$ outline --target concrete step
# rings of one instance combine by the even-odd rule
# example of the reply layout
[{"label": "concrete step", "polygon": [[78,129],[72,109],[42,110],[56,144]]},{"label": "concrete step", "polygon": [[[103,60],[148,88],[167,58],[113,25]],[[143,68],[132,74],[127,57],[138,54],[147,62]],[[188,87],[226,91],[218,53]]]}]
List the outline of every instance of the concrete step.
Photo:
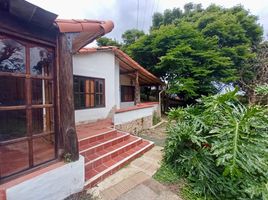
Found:
[{"label": "concrete step", "polygon": [[81,155],[86,156],[86,154],[91,154],[96,153],[102,150],[111,146],[119,143],[124,141],[128,139],[130,134],[121,132],[116,132],[113,134],[109,134],[103,138],[103,139],[92,142],[90,142],[78,148]]},{"label": "concrete step", "polygon": [[90,170],[95,167],[97,167],[103,163],[114,158],[115,157],[122,154],[130,149],[135,147],[141,143],[142,143],[142,139],[134,136],[128,136],[128,138],[127,139],[123,141],[110,146],[102,150],[95,153],[89,153],[85,158],[85,168],[86,170]]},{"label": "concrete step", "polygon": [[[129,144],[124,145],[126,146],[117,147],[120,149],[118,151],[114,150],[118,153],[111,153],[112,156],[102,160],[102,158],[101,157],[102,162],[95,166],[93,165],[92,164],[90,168],[86,166],[86,170],[85,173],[86,179],[85,188],[90,188],[94,186],[98,183],[125,166],[126,165],[144,153],[149,150],[154,146],[153,142],[148,141],[138,138]],[[135,138],[136,137],[132,136],[131,137]],[[92,161],[90,162],[94,162],[96,161]]]},{"label": "concrete step", "polygon": [[79,146],[79,151],[81,151],[86,149],[90,147],[90,146],[94,146],[94,143],[117,136],[117,130],[115,129],[104,129],[106,130],[101,130],[98,132],[94,134],[91,134],[86,137],[82,138],[78,140]]}]

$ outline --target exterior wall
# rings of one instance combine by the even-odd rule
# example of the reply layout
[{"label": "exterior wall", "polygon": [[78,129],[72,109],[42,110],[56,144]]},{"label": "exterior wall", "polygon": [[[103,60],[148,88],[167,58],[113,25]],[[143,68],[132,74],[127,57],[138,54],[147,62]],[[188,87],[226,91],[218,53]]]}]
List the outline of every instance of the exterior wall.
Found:
[{"label": "exterior wall", "polygon": [[153,125],[152,122],[152,115],[144,117],[134,120],[121,124],[115,125],[115,128],[119,130],[123,131],[136,135],[143,130],[149,129]]},{"label": "exterior wall", "polygon": [[159,117],[161,117],[161,108],[159,104],[154,104],[153,107],[153,112]]},{"label": "exterior wall", "polygon": [[132,102],[121,102],[120,104],[120,108],[124,108],[131,107],[135,105],[134,101],[130,101]]},{"label": "exterior wall", "polygon": [[28,200],[32,199],[37,200],[47,200],[45,199],[54,200],[60,200],[65,198],[75,193],[82,191],[84,186],[85,169],[84,162],[84,157],[80,156],[80,158],[78,161],[66,164],[62,164],[62,166],[56,168],[36,176],[31,177],[31,174],[28,175],[30,178],[24,181],[13,186],[9,187],[5,190],[6,194],[6,200]]},{"label": "exterior wall", "polygon": [[140,109],[127,111],[125,112],[115,113],[114,118],[114,125],[124,124],[125,123],[130,122],[134,120],[143,118],[144,117],[152,116],[153,110],[152,106],[147,108],[144,108]]},{"label": "exterior wall", "polygon": [[105,107],[99,108],[94,108],[79,110],[75,111],[75,123],[87,122],[91,122],[110,117],[112,117],[115,109],[117,105],[116,101],[116,96],[119,95],[116,89],[115,89],[118,84],[118,76],[114,75],[118,72],[119,74],[119,68],[115,67],[115,57],[113,52],[96,52],[98,53],[86,54],[80,54],[74,55],[73,60],[73,74],[83,76],[89,77],[104,78],[105,80]]},{"label": "exterior wall", "polygon": [[117,59],[115,59],[115,96],[116,108],[119,109],[120,109],[121,106],[120,105],[121,98],[120,87],[120,68],[119,63]]}]

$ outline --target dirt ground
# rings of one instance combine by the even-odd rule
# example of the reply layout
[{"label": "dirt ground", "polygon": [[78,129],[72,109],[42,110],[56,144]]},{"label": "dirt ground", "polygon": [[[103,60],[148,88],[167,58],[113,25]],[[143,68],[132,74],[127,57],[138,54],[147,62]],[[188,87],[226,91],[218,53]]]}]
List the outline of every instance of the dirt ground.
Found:
[{"label": "dirt ground", "polygon": [[166,137],[166,130],[167,122],[164,122],[159,126],[153,129],[151,129],[145,130],[139,133],[138,136],[143,138],[154,142],[155,144],[155,145],[164,147],[164,145]]}]

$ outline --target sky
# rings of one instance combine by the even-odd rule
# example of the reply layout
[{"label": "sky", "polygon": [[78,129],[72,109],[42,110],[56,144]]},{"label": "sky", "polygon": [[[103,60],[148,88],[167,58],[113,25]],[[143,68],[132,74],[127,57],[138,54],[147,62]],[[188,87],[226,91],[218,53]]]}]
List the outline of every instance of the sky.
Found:
[{"label": "sky", "polygon": [[137,28],[148,33],[150,26],[151,26],[152,16],[154,12],[162,12],[166,9],[171,9],[175,7],[183,8],[183,5],[189,2],[197,3],[201,3],[204,9],[212,3],[228,8],[240,4],[242,5],[253,14],[259,16],[259,23],[264,27],[264,35],[267,40],[268,28],[268,0],[201,0],[203,1],[195,0],[26,0],[29,2],[41,7],[58,15],[58,18],[71,19],[86,19],[107,20],[111,20],[114,22],[115,26],[112,32],[105,36],[121,41],[121,36],[127,29]]}]

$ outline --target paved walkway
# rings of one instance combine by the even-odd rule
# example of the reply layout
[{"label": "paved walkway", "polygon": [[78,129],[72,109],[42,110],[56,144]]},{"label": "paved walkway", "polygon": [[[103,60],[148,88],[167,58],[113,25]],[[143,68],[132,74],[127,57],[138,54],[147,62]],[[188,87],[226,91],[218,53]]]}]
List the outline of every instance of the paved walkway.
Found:
[{"label": "paved walkway", "polygon": [[181,200],[177,195],[168,190],[168,188],[159,183],[152,178],[152,176],[160,166],[160,162],[162,157],[162,147],[155,146],[155,147],[146,153],[141,157],[137,159],[124,168],[119,171],[106,179],[97,186],[87,191],[100,199],[105,200],[169,200]]}]

